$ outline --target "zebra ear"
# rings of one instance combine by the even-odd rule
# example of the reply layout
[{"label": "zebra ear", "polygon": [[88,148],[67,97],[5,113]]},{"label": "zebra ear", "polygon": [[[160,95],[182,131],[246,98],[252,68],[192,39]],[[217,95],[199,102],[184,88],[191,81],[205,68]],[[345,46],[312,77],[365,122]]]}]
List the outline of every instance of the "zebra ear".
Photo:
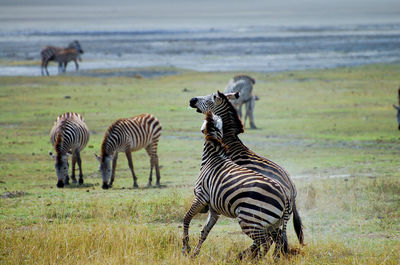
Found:
[{"label": "zebra ear", "polygon": [[50,151],[49,150],[49,154],[52,159],[55,160],[55,158],[54,154]]},{"label": "zebra ear", "polygon": [[224,95],[230,100],[238,99],[240,95],[240,93],[238,92],[234,93],[228,93]]},{"label": "zebra ear", "polygon": [[101,162],[101,157],[100,157],[96,154],[94,152],[94,155],[96,159],[97,160],[99,161],[97,162]]}]

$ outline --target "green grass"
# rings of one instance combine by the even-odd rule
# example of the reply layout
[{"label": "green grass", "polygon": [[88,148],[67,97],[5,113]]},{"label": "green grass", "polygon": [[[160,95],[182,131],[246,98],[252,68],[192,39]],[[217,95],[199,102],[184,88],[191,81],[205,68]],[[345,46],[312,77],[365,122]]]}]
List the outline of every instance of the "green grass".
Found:
[{"label": "green grass", "polygon": [[[192,260],[181,255],[182,219],[193,198],[193,186],[199,170],[203,141],[200,129],[203,116],[188,107],[189,99],[197,95],[205,95],[224,88],[234,73],[205,73],[179,70],[180,74],[153,78],[136,78],[120,77],[104,78],[69,75],[45,77],[0,77],[0,196],[0,264],[161,264],[231,264],[236,262],[236,255],[250,245],[250,240],[242,234],[235,220],[221,218],[204,244],[199,258]],[[247,129],[241,138],[250,148],[285,167],[294,177],[298,192],[298,204],[305,227],[306,247],[302,248],[301,254],[278,262],[300,264],[396,264],[400,258],[400,177],[398,149],[400,137],[392,104],[397,102],[396,94],[400,81],[400,65],[371,65],[362,67],[273,73],[248,73],[257,79],[254,91],[261,99],[256,103],[255,120],[258,130]],[[140,189],[132,189],[132,180],[125,156],[120,154],[114,188],[106,191],[101,189],[97,162],[92,153],[98,153],[105,130],[117,118],[134,116],[141,113],[152,113],[160,120],[163,130],[159,146],[162,189],[146,188],[149,171],[149,160],[144,150],[133,153],[133,161]],[[57,115],[69,111],[81,112],[92,133],[90,142],[82,154],[85,185],[57,189],[54,163],[48,154],[51,149],[49,132]],[[201,215],[193,220],[190,232],[193,247],[206,217]],[[291,223],[288,230],[290,244],[299,247]],[[270,254],[259,263],[274,263]],[[252,264],[251,260],[240,264]]]}]

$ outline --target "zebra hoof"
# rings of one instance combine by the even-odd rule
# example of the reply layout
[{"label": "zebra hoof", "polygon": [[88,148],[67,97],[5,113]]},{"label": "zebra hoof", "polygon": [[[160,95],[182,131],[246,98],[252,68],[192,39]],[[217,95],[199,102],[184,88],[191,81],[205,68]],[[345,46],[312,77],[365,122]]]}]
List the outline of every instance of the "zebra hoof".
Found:
[{"label": "zebra hoof", "polygon": [[59,188],[63,188],[64,186],[63,180],[62,182],[61,180],[57,182],[57,187]]},{"label": "zebra hoof", "polygon": [[72,178],[72,183],[74,184],[78,183],[77,182],[76,178]]},{"label": "zebra hoof", "polygon": [[[82,178],[79,179],[79,183],[81,186],[84,182]],[[76,181],[75,182],[76,184]]]},{"label": "zebra hoof", "polygon": [[107,183],[103,183],[102,188],[105,189],[109,189],[109,185]]},{"label": "zebra hoof", "polygon": [[135,189],[139,188],[140,187],[136,184],[134,184],[133,187]]}]

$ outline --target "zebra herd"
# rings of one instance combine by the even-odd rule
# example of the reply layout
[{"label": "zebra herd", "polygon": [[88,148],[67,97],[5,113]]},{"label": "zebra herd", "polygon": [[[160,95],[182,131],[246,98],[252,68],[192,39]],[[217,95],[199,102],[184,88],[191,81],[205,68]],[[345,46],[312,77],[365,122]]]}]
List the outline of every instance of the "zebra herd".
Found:
[{"label": "zebra herd", "polygon": [[53,46],[48,46],[44,47],[41,51],[41,74],[43,75],[46,73],[49,77],[49,73],[47,68],[49,61],[54,61],[58,63],[58,73],[65,72],[67,65],[70,61],[74,61],[76,67],[76,71],[78,71],[79,67],[77,60],[81,61],[80,55],[84,53],[79,42],[80,41],[75,40],[69,44],[66,48],[57,47]]},{"label": "zebra herd", "polygon": [[[194,188],[195,197],[183,220],[182,252],[186,255],[190,254],[189,237],[189,226],[192,219],[198,213],[208,213],[207,222],[202,230],[198,243],[191,256],[197,256],[203,243],[221,215],[237,220],[243,232],[253,240],[253,244],[241,253],[239,257],[259,258],[267,253],[273,243],[275,243],[274,257],[279,257],[281,253],[287,255],[289,250],[286,232],[287,223],[293,212],[293,222],[295,231],[300,244],[304,245],[304,239],[302,222],[296,206],[296,188],[288,173],[280,166],[268,159],[258,155],[241,142],[238,135],[245,131],[237,111],[232,103],[240,98],[240,92],[226,94],[219,92],[193,98],[189,102],[190,106],[206,116],[201,130],[205,139],[200,172]],[[118,119],[107,129],[102,143],[100,156],[95,155],[100,164],[100,169],[103,183],[102,189],[111,188],[114,181],[118,152],[125,152],[132,175],[134,188],[138,187],[137,180],[133,167],[131,152],[145,148],[150,158],[150,173],[148,186],[152,186],[152,171],[155,166],[157,180],[155,185],[160,186],[160,173],[158,161],[157,148],[162,129],[159,121],[152,114],[143,114],[126,119]],[[51,131],[51,142],[57,155],[50,154],[56,161],[55,166],[58,179],[57,187],[61,188],[69,184],[68,169],[68,156],[72,154],[72,170],[71,179],[75,183],[75,165],[78,161],[79,171],[79,184],[83,183],[80,153],[89,142],[89,130],[80,114],[74,113],[65,113],[58,117]]]},{"label": "zebra herd", "polygon": [[[102,189],[107,189],[112,186],[115,176],[116,163],[118,156],[118,152],[125,152],[133,178],[133,187],[138,188],[137,179],[133,167],[131,152],[144,148],[150,157],[150,174],[148,186],[151,186],[152,178],[152,171],[155,165],[157,178],[156,185],[160,187],[160,174],[158,162],[157,149],[158,141],[161,134],[161,126],[158,120],[152,114],[143,114],[126,119],[119,119],[112,124],[106,131],[101,148],[101,156],[94,155],[100,161],[100,170],[103,181]],[[89,130],[80,114],[68,112],[59,116],[56,120],[50,134],[50,139],[56,153],[55,157],[52,152],[49,153],[55,161],[56,174],[58,178],[57,187],[61,188],[69,184],[69,178],[68,173],[69,169],[68,160],[68,156],[72,153],[72,169],[71,176],[73,183],[76,183],[75,174],[75,163],[78,162],[79,169],[80,173],[79,178],[79,184],[83,184],[83,177],[82,173],[80,153],[89,141]]]}]

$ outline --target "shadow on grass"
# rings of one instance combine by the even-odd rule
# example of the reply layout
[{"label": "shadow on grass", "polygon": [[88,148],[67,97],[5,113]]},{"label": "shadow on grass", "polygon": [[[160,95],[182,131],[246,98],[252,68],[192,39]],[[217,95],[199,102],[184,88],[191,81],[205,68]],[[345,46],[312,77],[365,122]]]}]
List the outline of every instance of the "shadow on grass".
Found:
[{"label": "shadow on grass", "polygon": [[156,189],[163,189],[168,187],[168,185],[162,184],[159,186],[154,185],[150,186],[139,186],[138,188],[130,187],[111,188],[111,189],[116,190],[139,190]]},{"label": "shadow on grass", "polygon": [[67,189],[80,189],[92,187],[97,186],[99,186],[99,183],[91,184],[93,183],[87,183],[81,184],[75,183],[77,184],[71,183],[73,184],[66,185],[62,188]]}]

